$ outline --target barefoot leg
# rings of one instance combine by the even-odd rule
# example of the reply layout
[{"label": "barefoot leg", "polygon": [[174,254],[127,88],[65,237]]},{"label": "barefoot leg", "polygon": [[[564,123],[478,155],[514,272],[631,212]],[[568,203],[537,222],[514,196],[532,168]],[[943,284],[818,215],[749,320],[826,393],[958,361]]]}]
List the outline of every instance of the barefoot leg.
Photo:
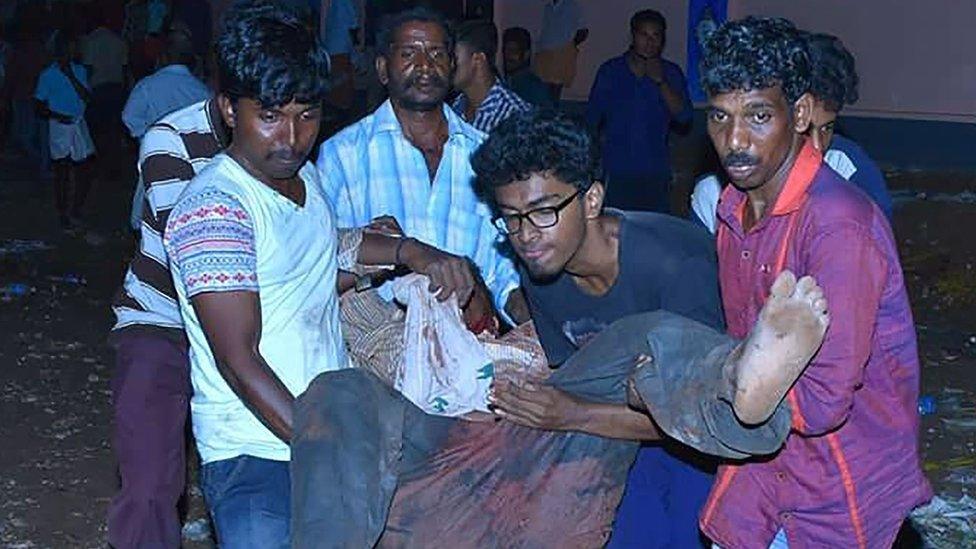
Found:
[{"label": "barefoot leg", "polygon": [[731,355],[728,366],[735,393],[733,406],[739,419],[746,424],[757,424],[767,420],[822,344],[829,321],[827,303],[822,290],[812,277],[804,277],[798,281],[790,271],[783,271],[773,283],[770,295],[760,313],[758,321],[737,352]]}]

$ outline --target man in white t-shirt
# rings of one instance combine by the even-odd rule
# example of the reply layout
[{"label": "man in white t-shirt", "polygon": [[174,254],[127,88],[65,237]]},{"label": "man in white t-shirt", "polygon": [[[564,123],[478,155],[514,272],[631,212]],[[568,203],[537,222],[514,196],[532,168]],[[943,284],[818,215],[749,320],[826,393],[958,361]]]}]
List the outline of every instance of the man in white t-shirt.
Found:
[{"label": "man in white t-shirt", "polygon": [[48,145],[54,173],[55,200],[60,223],[64,230],[75,228],[80,222],[83,207],[91,185],[88,159],[94,155],[95,149],[88,128],[85,115],[87,105],[91,100],[88,72],[85,67],[73,61],[77,52],[77,41],[65,32],[57,32],[53,42],[53,62],[40,74],[34,93],[39,113],[47,120],[49,131]]},{"label": "man in white t-shirt", "polygon": [[282,6],[257,0],[235,6],[217,43],[218,105],[221,116],[232,134],[231,144],[189,183],[170,214],[163,239],[188,340],[193,394],[191,405],[193,429],[202,463],[201,484],[221,548],[288,547],[290,539],[290,448],[293,402],[317,374],[349,366],[340,330],[337,272],[350,257],[363,266],[398,264],[427,275],[445,298],[474,282],[461,282],[467,260],[437,250],[414,239],[359,232],[354,250],[339,257],[335,217],[317,170],[307,160],[320,128],[322,101],[326,92],[327,56],[301,17]]}]

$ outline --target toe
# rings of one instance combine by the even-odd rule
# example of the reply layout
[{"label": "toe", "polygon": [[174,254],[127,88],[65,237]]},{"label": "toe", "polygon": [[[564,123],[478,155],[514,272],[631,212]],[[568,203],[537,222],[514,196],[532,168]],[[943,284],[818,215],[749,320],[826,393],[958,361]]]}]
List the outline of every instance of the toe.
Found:
[{"label": "toe", "polygon": [[815,279],[810,276],[803,276],[798,282],[796,288],[795,295],[802,297],[808,296],[810,294],[819,289]]},{"label": "toe", "polygon": [[773,283],[770,292],[772,297],[788,297],[793,294],[797,284],[795,275],[790,270],[783,270],[777,277]]},{"label": "toe", "polygon": [[817,286],[812,290],[805,295],[805,300],[809,303],[814,303],[817,301],[825,298],[823,291]]}]

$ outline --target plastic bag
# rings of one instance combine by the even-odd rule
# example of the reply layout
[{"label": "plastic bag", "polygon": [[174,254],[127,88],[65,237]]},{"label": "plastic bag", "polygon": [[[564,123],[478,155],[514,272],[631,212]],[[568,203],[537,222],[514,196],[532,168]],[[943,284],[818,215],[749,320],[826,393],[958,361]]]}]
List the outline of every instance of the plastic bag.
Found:
[{"label": "plastic bag", "polygon": [[407,307],[404,331],[403,367],[395,382],[395,389],[426,413],[454,417],[474,411],[487,412],[487,395],[494,376],[493,362],[479,341],[465,326],[455,296],[441,303],[428,290],[428,278],[418,275],[411,275],[393,282],[394,299]]}]

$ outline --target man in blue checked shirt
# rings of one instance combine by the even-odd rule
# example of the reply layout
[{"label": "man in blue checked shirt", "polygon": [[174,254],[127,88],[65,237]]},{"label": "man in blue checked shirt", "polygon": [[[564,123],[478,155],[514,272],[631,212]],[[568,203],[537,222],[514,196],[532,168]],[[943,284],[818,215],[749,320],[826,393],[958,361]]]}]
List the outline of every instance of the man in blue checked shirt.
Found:
[{"label": "man in blue checked shirt", "polygon": [[454,86],[460,92],[451,107],[474,127],[489,134],[497,125],[514,113],[529,110],[532,106],[501,82],[495,63],[495,58],[498,47],[497,29],[493,22],[474,20],[460,24],[455,32],[456,51],[455,49],[456,68],[454,76]]},{"label": "man in blue checked shirt", "polygon": [[484,134],[464,122],[445,102],[454,68],[453,41],[441,16],[420,7],[393,16],[378,38],[376,67],[380,81],[387,87],[390,98],[373,113],[325,142],[320,150],[317,166],[336,211],[339,227],[361,227],[377,220],[395,220],[405,236],[470,259],[475,282],[468,292],[460,291],[461,303],[466,323],[476,333],[496,325],[493,307],[510,321],[519,322],[529,318],[519,286],[518,276],[511,259],[503,253],[501,237],[492,224],[489,209],[475,193],[470,156],[484,141]]}]

